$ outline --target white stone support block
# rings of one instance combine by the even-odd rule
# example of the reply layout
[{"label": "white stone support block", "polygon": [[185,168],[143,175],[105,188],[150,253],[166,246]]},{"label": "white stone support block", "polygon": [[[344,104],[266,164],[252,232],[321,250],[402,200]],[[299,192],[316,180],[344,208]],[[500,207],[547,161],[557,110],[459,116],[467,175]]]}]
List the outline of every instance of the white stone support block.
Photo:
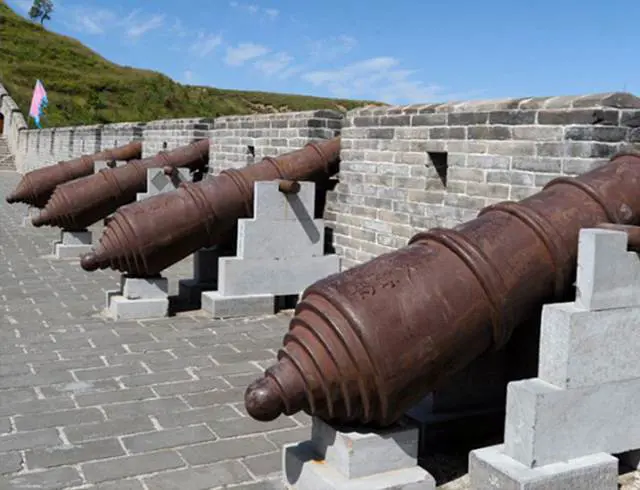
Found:
[{"label": "white stone support block", "polygon": [[417,464],[418,440],[418,427],[399,424],[391,428],[375,432],[368,432],[346,429],[337,429],[314,417],[310,440],[299,444],[288,444],[283,447],[283,479],[286,488],[302,490],[381,490],[385,489],[428,490],[435,489],[435,481],[431,475]]},{"label": "white stone support block", "polygon": [[53,252],[54,257],[58,259],[76,259],[91,251],[92,247],[92,234],[89,230],[77,231],[69,231],[61,230],[61,239],[55,242],[54,241]]},{"label": "white stone support block", "polygon": [[145,193],[139,193],[137,196],[137,201],[140,201],[149,197],[176,190],[181,183],[191,180],[191,175],[188,168],[176,168],[174,173],[171,175],[166,175],[163,168],[151,168],[147,170],[147,184]]},{"label": "white stone support block", "polygon": [[201,308],[208,313],[214,318],[230,318],[248,316],[257,316],[274,314],[275,310],[275,295],[223,296],[219,291],[208,291],[201,294]]},{"label": "white stone support block", "polygon": [[40,214],[40,209],[37,208],[32,206],[29,206],[27,210],[26,214],[23,218],[22,222],[22,226],[26,227],[31,226],[32,226],[32,219]]},{"label": "white stone support block", "polygon": [[606,383],[640,378],[640,363],[637,358],[640,351],[640,308],[636,307],[589,311],[577,306],[577,302],[545,305],[542,313],[538,374],[539,378],[558,387],[567,389],[594,386]]},{"label": "white stone support block", "polygon": [[640,256],[636,253],[627,251],[627,234],[621,231],[598,229],[581,229],[579,237],[579,246],[576,285],[576,306],[589,310],[596,310],[640,306]]},{"label": "white stone support block", "polygon": [[640,377],[630,380],[587,387],[564,390],[538,379],[532,379],[509,383],[508,389],[504,439],[505,453],[514,459],[531,467],[539,466],[599,452],[620,453],[640,448],[640,418],[637,411],[640,406]]},{"label": "white stone support block", "polygon": [[618,460],[614,457],[605,453],[592,454],[578,458],[538,467],[531,468],[515,460],[504,454],[502,444],[472,451],[469,457],[469,471],[471,490],[618,490]]},{"label": "white stone support block", "polygon": [[150,318],[159,318],[166,317],[169,311],[168,286],[168,279],[163,277],[147,278],[133,278],[122,275],[120,290],[106,292],[106,314],[117,320],[132,320]]},{"label": "white stone support block", "polygon": [[195,305],[201,308],[202,300],[202,294],[205,292],[215,290],[217,286],[218,272],[218,262],[220,254],[216,246],[211,248],[203,249],[196,251],[193,258],[193,269],[194,273],[192,279],[179,280],[179,297],[190,305]]},{"label": "white stone support block", "polygon": [[253,259],[245,259],[237,257],[224,257],[219,260],[219,282],[218,289],[223,296],[258,295],[270,294],[275,295],[292,295],[301,293],[306,287],[317,281],[339,271],[339,257],[335,255],[327,255],[310,259],[305,257],[289,258],[285,260]]},{"label": "white stone support block", "polygon": [[238,220],[237,247],[237,257],[220,257],[218,263],[217,291],[202,293],[202,308],[217,317],[238,316],[243,312],[273,313],[275,307],[274,298],[281,296],[297,296],[312,283],[340,271],[340,258],[336,255],[324,255],[324,220],[314,219],[315,195],[315,183],[301,181],[298,193],[284,193],[279,191],[279,180],[254,183],[254,214],[252,218]]}]

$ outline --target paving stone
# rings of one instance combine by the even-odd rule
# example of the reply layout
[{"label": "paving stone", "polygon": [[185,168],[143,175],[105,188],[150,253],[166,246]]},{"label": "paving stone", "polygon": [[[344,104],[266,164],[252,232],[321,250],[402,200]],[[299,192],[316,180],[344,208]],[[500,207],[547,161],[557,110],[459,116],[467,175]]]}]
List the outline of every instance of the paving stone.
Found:
[{"label": "paving stone", "polygon": [[243,466],[238,461],[226,461],[212,465],[169,472],[143,479],[149,488],[160,490],[205,490],[233,483],[251,480],[251,476]]},{"label": "paving stone", "polygon": [[200,408],[189,410],[162,413],[157,415],[158,423],[164,428],[168,428],[205,423],[222,423],[222,421],[238,418],[238,413],[232,407],[228,406],[220,405],[221,406]]},{"label": "paving stone", "polygon": [[0,454],[0,475],[19,472],[23,466],[23,458],[19,452],[13,452],[7,453]]},{"label": "paving stone", "polygon": [[212,422],[209,424],[213,431],[221,438],[235,437],[252,433],[267,432],[279,429],[296,427],[297,425],[290,417],[280,417],[273,421],[269,422],[261,422],[251,418],[246,417],[242,417],[222,422]]},{"label": "paving stone", "polygon": [[215,436],[206,425],[198,425],[145,433],[122,438],[122,442],[129,452],[133,454],[190,445],[212,440]]},{"label": "paving stone", "polygon": [[43,413],[49,413],[67,409],[72,409],[76,407],[73,400],[68,397],[57,397],[59,398],[28,400],[15,403],[8,403],[0,406],[0,415],[21,415]]},{"label": "paving stone", "polygon": [[254,456],[250,456],[243,459],[244,464],[248,467],[252,474],[259,477],[274,475],[278,473],[282,468],[282,455],[281,451],[275,451],[273,452]]},{"label": "paving stone", "polygon": [[124,457],[103,461],[86,463],[80,466],[88,482],[95,483],[158,472],[160,471],[179,468],[184,466],[184,462],[176,452],[170,451],[163,451],[150,454],[144,454]]},{"label": "paving stone", "polygon": [[77,469],[70,467],[60,467],[40,472],[30,473],[26,473],[14,476],[10,480],[11,490],[31,490],[35,489],[42,490],[59,490],[68,488],[75,485],[79,485],[84,482]]},{"label": "paving stone", "polygon": [[18,416],[13,419],[17,430],[30,430],[42,428],[53,427],[75,424],[104,421],[104,417],[98,409],[94,408],[85,408],[81,409],[67,410],[29,415]]},{"label": "paving stone", "polygon": [[121,381],[126,387],[147,386],[165,383],[193,380],[193,377],[186,370],[182,369],[182,370],[140,375],[141,376],[126,376],[121,379]]},{"label": "paving stone", "polygon": [[103,406],[103,409],[109,419],[128,418],[135,417],[142,414],[161,416],[162,414],[178,412],[189,408],[183,401],[175,397],[164,398],[106,405]]},{"label": "paving stone", "polygon": [[138,433],[151,431],[155,428],[154,424],[150,418],[146,416],[137,416],[139,417],[128,418],[117,420],[111,420],[106,422],[94,424],[88,424],[73,426],[68,426],[64,428],[64,432],[69,441],[73,443],[80,443],[85,441]]},{"label": "paving stone", "polygon": [[195,465],[211,463],[246,456],[272,452],[276,447],[263,436],[249,436],[244,438],[222,440],[181,449],[179,452],[189,464]]},{"label": "paving stone", "polygon": [[192,381],[154,385],[151,389],[160,396],[167,396],[188,394],[192,394],[207,391],[228,388],[228,384],[220,377],[216,378],[210,378]]},{"label": "paving stone", "polygon": [[157,398],[156,394],[149,388],[145,387],[139,388],[112,390],[99,393],[81,394],[76,395],[75,399],[78,405],[82,407],[89,406],[109,404],[139,400],[152,399]]},{"label": "paving stone", "polygon": [[25,453],[27,465],[30,470],[40,468],[44,468],[75,464],[87,461],[96,460],[115,457],[124,455],[125,453],[121,445],[116,438],[110,439],[98,440],[75,445],[56,447],[49,447],[45,449],[32,450]]},{"label": "paving stone", "polygon": [[82,490],[146,490],[142,483],[136,479],[125,479],[111,482],[107,482],[89,486],[81,486]]},{"label": "paving stone", "polygon": [[22,432],[0,436],[0,453],[11,451],[28,449],[40,447],[47,447],[56,446],[62,443],[57,431],[54,428],[34,431]]}]

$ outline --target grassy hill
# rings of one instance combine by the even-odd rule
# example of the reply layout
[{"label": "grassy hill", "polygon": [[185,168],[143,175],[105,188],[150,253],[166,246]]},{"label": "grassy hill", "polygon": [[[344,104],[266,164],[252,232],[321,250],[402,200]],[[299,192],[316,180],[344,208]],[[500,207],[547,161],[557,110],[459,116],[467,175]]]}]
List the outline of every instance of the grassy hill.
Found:
[{"label": "grassy hill", "polygon": [[4,1],[0,0],[0,80],[26,115],[36,79],[42,79],[49,97],[46,127],[190,117],[216,117],[224,115],[265,113],[325,109],[346,110],[364,105],[370,102],[261,92],[225,90],[208,87],[182,85],[159,73],[117,65],[105,59],[75,39],[51,32],[13,12]]}]

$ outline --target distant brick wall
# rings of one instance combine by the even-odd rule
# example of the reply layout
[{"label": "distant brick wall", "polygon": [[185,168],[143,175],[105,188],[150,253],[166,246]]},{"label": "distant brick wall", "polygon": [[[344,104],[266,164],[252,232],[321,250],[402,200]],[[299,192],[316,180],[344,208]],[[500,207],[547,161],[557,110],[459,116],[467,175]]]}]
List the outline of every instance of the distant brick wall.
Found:
[{"label": "distant brick wall", "polygon": [[217,175],[226,168],[239,168],[258,161],[267,156],[276,156],[300,148],[310,141],[320,139],[329,139],[339,134],[342,124],[343,115],[336,111],[328,110],[312,111],[245,116],[218,117],[210,134],[210,173]]},{"label": "distant brick wall", "polygon": [[194,141],[209,137],[209,131],[213,128],[214,118],[196,118],[194,119],[175,119],[154,121],[147,123],[142,133],[143,143],[143,158],[152,156],[163,150],[170,150],[187,145]]},{"label": "distant brick wall", "polygon": [[124,145],[134,140],[138,140],[142,138],[144,124],[136,123],[122,123],[118,124],[65,127],[25,130],[21,132],[19,144],[20,163],[16,166],[19,172],[26,172],[62,161]]},{"label": "distant brick wall", "polygon": [[6,138],[9,149],[16,159],[16,165],[20,163],[20,133],[27,128],[26,122],[18,106],[10,96],[8,92],[2,84],[0,84],[0,113],[4,120],[2,133],[0,136]]},{"label": "distant brick wall", "polygon": [[333,230],[337,253],[344,257],[343,266],[347,268],[404,245],[412,235],[421,230],[436,226],[451,227],[473,218],[483,206],[504,200],[519,200],[538,191],[556,176],[581,174],[605,162],[623,147],[640,140],[640,99],[626,92],[583,96],[516,99],[355,110],[347,115],[342,133],[340,184],[328,197],[326,217]]}]

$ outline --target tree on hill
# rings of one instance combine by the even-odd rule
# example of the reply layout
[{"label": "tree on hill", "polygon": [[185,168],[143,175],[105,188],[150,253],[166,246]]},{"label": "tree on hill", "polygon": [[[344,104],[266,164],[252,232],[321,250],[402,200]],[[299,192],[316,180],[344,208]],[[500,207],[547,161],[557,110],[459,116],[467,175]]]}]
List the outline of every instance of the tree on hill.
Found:
[{"label": "tree on hill", "polygon": [[28,13],[29,17],[33,20],[40,19],[41,26],[45,20],[50,20],[50,15],[54,8],[52,0],[34,0],[33,4]]}]

